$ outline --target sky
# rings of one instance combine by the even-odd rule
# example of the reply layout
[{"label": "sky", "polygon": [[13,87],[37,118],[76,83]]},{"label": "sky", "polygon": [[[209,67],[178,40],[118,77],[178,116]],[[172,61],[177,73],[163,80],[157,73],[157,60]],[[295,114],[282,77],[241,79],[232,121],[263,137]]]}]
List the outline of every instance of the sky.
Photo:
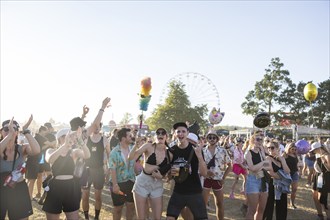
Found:
[{"label": "sky", "polygon": [[43,123],[52,119],[60,123],[68,123],[73,117],[80,116],[84,105],[91,109],[85,121],[91,122],[95,117],[105,97],[111,97],[111,107],[106,109],[102,119],[106,125],[111,119],[118,123],[126,112],[131,113],[135,123],[140,112],[139,105],[140,80],[149,76],[152,82],[151,97],[148,110],[143,114],[148,117],[166,95],[166,85],[172,79],[182,75],[182,80],[192,88],[187,94],[194,100],[219,108],[225,115],[220,125],[253,126],[253,117],[242,114],[241,105],[249,91],[254,89],[255,82],[261,80],[272,58],[279,57],[294,83],[313,81],[316,84],[329,79],[330,44],[329,1],[7,1],[1,0],[1,86],[0,117],[1,121],[14,117],[18,122],[25,122],[32,113],[36,122]]}]

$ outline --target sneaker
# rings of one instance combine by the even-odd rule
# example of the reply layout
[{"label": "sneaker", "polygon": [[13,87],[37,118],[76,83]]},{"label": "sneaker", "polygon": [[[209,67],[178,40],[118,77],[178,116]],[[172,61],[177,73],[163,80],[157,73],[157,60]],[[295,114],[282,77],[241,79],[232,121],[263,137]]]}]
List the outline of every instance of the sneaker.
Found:
[{"label": "sneaker", "polygon": [[231,199],[235,199],[235,196],[233,192],[231,192],[229,198]]},{"label": "sneaker", "polygon": [[291,208],[294,210],[298,209],[297,208],[294,204],[290,206],[292,207]]}]

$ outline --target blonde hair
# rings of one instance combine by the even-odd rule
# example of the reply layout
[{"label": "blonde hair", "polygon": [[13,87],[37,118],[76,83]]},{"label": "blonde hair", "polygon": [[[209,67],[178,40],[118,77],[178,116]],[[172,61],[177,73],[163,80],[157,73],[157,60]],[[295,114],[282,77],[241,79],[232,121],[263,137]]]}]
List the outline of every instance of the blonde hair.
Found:
[{"label": "blonde hair", "polygon": [[288,155],[291,148],[296,147],[294,142],[290,142],[292,143],[287,144],[283,153],[283,156],[286,158]]}]

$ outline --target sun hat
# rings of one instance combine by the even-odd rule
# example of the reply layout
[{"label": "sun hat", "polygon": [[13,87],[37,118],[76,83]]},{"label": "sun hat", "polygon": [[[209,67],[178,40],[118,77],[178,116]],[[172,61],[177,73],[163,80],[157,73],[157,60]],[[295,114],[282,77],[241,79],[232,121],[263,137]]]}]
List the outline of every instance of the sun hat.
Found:
[{"label": "sun hat", "polygon": [[73,118],[70,122],[71,129],[72,131],[76,131],[78,128],[79,127],[83,127],[85,126],[87,122],[83,121],[80,117],[77,117]]},{"label": "sun hat", "polygon": [[209,131],[206,136],[206,139],[208,139],[208,136],[211,135],[215,135],[217,138],[219,142],[219,137],[217,133],[214,131]]}]

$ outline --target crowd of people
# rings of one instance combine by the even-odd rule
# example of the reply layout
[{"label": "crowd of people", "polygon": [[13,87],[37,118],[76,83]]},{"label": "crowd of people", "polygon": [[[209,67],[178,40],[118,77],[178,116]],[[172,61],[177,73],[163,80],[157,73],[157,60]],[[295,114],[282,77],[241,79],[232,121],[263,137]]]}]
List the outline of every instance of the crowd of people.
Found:
[{"label": "crowd of people", "polygon": [[[243,179],[239,191],[245,198],[240,209],[244,219],[272,219],[274,211],[277,220],[289,219],[287,208],[297,209],[295,200],[298,188],[298,180],[306,175],[307,181],[306,187],[311,187],[311,193],[319,219],[330,219],[330,213],[327,203],[327,197],[330,190],[330,140],[319,139],[310,141],[311,149],[306,155],[299,155],[294,140],[284,142],[277,138],[267,137],[263,131],[258,130],[248,137],[239,137],[219,135],[211,129],[202,135],[197,124],[190,125],[184,121],[175,123],[170,132],[161,127],[157,128],[153,137],[140,135],[135,128],[123,127],[114,129],[109,137],[102,132],[102,119],[104,111],[110,106],[110,98],[105,97],[94,120],[88,128],[84,120],[89,111],[88,107],[84,106],[82,116],[71,119],[69,127],[55,131],[51,123],[45,122],[33,136],[29,128],[33,118],[32,114],[23,128],[13,119],[4,121],[1,128],[0,151],[0,175],[1,179],[0,190],[1,206],[0,219],[27,219],[33,215],[32,202],[37,202],[41,205],[47,219],[51,220],[60,219],[60,215],[63,211],[68,219],[79,219],[79,211],[83,211],[85,219],[99,219],[102,206],[102,193],[105,186],[109,187],[113,206],[112,219],[121,220],[124,205],[126,208],[125,219],[162,219],[162,214],[165,209],[167,220],[177,219],[180,215],[185,219],[208,219],[210,195],[214,196],[216,219],[224,219],[226,215],[224,208],[224,183],[230,172],[235,178],[230,188],[229,199],[234,199],[239,178]],[[163,207],[164,182],[170,183],[172,187],[167,207]],[[90,212],[90,191],[93,184],[94,191],[95,210]]]}]

